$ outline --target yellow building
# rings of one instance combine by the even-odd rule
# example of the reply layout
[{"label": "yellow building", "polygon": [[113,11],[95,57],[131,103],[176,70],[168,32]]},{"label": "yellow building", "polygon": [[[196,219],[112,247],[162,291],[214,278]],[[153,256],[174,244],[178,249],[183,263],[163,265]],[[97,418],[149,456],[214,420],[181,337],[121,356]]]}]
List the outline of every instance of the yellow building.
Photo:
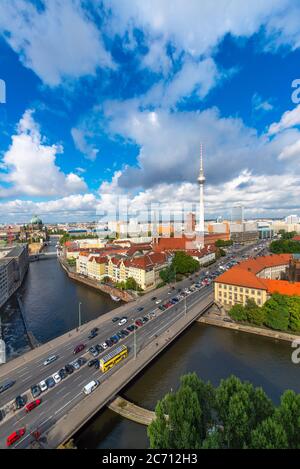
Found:
[{"label": "yellow building", "polygon": [[87,276],[94,279],[99,280],[101,280],[106,274],[106,265],[107,259],[106,257],[102,257],[90,256],[87,261]]},{"label": "yellow building", "polygon": [[261,257],[254,259],[250,259],[235,266],[215,279],[214,284],[214,298],[216,302],[222,305],[226,308],[230,308],[236,304],[245,305],[248,299],[253,299],[258,306],[262,306],[274,291],[286,291],[286,281],[282,280],[288,267],[291,256],[288,254],[280,254]]}]

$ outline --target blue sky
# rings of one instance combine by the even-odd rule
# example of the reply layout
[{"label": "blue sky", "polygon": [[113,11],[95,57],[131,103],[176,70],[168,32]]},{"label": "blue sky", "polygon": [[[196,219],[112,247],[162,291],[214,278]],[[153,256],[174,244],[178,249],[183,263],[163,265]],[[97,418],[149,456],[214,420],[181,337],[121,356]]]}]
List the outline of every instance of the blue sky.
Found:
[{"label": "blue sky", "polygon": [[300,27],[298,23],[300,5],[292,0],[239,1],[157,0],[148,1],[128,0],[2,0],[0,4],[0,79],[6,83],[6,102],[0,104],[0,222],[26,221],[36,212],[46,221],[87,220],[97,219],[98,213],[116,206],[116,197],[126,197],[135,210],[143,210],[148,203],[160,203],[164,208],[197,202],[198,192],[196,181],[199,165],[199,150],[201,141],[205,147],[206,199],[206,216],[228,215],[233,204],[243,203],[247,217],[282,216],[300,212],[299,192],[300,182],[300,107],[297,99],[292,100],[292,82],[300,77]]}]

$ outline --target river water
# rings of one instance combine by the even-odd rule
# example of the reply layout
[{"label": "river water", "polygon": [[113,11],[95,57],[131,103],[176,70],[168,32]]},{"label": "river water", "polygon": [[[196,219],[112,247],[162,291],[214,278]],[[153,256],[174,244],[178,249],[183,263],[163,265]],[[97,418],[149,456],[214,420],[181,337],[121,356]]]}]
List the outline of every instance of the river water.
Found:
[{"label": "river water", "polygon": [[[281,342],[271,339],[195,323],[179,338],[135,380],[121,394],[137,404],[149,409],[154,409],[157,400],[163,397],[166,392],[177,389],[181,375],[194,370],[203,380],[209,380],[216,386],[221,379],[233,374],[244,380],[248,380],[257,386],[262,386],[269,396],[277,403],[282,392],[288,388],[300,393],[300,365],[293,364],[291,360],[292,349],[289,343]],[[108,297],[100,294],[94,290],[69,279],[55,259],[31,263],[26,279],[20,290],[31,330],[40,342],[45,342],[77,326],[78,318],[78,302],[82,303],[82,318],[84,322],[93,319],[118,306]],[[79,432],[75,439],[77,446],[81,448],[148,448],[147,428],[124,419],[108,410],[104,410]],[[16,301],[13,297],[0,311],[3,335],[7,346],[9,358],[16,356],[29,348],[22,321]],[[55,240],[49,250],[55,249]]]}]

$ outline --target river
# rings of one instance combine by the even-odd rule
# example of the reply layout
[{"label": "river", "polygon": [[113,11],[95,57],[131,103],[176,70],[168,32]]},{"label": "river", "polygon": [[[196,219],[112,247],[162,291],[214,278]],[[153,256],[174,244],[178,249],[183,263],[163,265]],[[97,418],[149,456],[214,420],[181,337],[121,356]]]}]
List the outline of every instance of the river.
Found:
[{"label": "river", "polygon": [[[262,386],[274,402],[278,403],[280,395],[287,387],[300,393],[300,365],[293,364],[291,360],[292,349],[289,343],[276,341],[272,339],[195,323],[137,378],[121,394],[135,403],[153,410],[156,403],[167,392],[178,388],[180,375],[193,370],[204,380],[209,380],[216,386],[222,378],[234,374],[244,380],[248,380],[257,386]],[[71,280],[64,273],[56,259],[31,263],[26,279],[20,290],[30,327],[38,340],[44,342],[77,326],[78,317],[78,303],[82,302],[82,321],[88,321],[118,306],[110,298]],[[75,439],[78,448],[148,448],[148,439],[145,427],[121,418],[108,410],[104,410],[79,432]],[[1,310],[3,334],[7,345],[9,359],[25,351],[28,346],[21,317],[15,300],[13,297]],[[56,242],[49,249],[53,250]]]}]

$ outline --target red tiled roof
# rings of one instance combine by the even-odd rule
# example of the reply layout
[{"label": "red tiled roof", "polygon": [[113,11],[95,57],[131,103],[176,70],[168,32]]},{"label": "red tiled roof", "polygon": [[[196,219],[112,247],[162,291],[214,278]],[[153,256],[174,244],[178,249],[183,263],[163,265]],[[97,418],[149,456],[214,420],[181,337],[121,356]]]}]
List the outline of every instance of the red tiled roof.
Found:
[{"label": "red tiled roof", "polygon": [[257,274],[264,269],[270,267],[274,267],[280,265],[288,265],[291,255],[289,254],[281,254],[277,255],[271,255],[247,260],[235,266],[222,274],[215,279],[215,282],[247,287],[252,288],[267,290],[266,279],[258,278]]},{"label": "red tiled roof", "polygon": [[300,235],[295,235],[292,240],[295,241],[299,241],[300,243]]},{"label": "red tiled roof", "polygon": [[286,281],[280,280],[276,280],[264,279],[264,281],[267,287],[269,293],[279,293],[283,295],[287,295],[291,296],[296,295],[300,296],[300,282],[294,282],[294,283]]},{"label": "red tiled roof", "polygon": [[167,261],[167,257],[165,253],[151,253],[143,256],[138,257],[124,260],[124,263],[126,267],[133,267],[145,270],[148,268],[155,267],[153,266],[163,264]]}]

